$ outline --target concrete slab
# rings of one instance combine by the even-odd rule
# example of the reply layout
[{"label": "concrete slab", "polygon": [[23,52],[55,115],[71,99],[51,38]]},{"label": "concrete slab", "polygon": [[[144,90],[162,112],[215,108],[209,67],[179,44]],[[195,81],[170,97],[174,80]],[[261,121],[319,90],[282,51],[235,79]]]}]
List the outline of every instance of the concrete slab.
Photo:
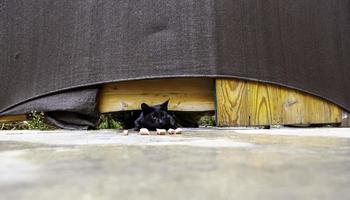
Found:
[{"label": "concrete slab", "polygon": [[350,129],[340,128],[294,129],[274,129],[268,130],[223,128],[225,129],[186,129],[182,135],[166,136],[143,136],[135,134],[125,135],[120,131],[53,131],[48,132],[28,131],[0,131],[0,199],[142,199],[347,199],[350,186]]}]

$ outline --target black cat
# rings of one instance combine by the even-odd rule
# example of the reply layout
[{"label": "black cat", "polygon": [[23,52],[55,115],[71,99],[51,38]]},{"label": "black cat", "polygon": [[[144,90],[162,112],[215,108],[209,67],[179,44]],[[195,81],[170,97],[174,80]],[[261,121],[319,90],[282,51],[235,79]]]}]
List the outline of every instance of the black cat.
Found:
[{"label": "black cat", "polygon": [[146,128],[151,131],[155,131],[157,129],[168,129],[172,128],[175,129],[176,127],[176,122],[173,116],[168,113],[168,104],[169,100],[161,104],[153,106],[150,106],[144,103],[141,104],[141,107],[142,111],[139,117],[135,120],[134,124],[135,126],[134,130],[138,131],[142,128]]}]

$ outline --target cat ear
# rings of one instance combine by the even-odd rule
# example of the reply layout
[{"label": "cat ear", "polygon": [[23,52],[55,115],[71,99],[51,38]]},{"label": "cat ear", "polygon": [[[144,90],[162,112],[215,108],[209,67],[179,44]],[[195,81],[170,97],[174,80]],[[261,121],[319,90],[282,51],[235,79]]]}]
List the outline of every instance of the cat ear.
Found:
[{"label": "cat ear", "polygon": [[169,100],[167,100],[167,101],[163,103],[160,105],[161,109],[167,111],[168,110],[168,106]]},{"label": "cat ear", "polygon": [[144,113],[148,113],[152,111],[153,109],[145,103],[142,103],[141,106],[141,108]]}]

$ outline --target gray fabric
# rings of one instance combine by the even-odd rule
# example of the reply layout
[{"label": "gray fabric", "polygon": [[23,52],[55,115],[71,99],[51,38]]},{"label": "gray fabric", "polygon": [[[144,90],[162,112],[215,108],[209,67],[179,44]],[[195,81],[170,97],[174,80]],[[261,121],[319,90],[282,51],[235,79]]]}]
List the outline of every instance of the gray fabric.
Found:
[{"label": "gray fabric", "polygon": [[[26,101],[55,92],[78,87],[116,81],[155,78],[178,77],[235,77],[279,84],[305,91],[332,101],[350,111],[350,81],[349,76],[350,56],[350,0],[344,0],[243,0],[104,0],[0,0],[0,113],[4,114],[8,110]],[[28,111],[30,107],[23,107],[22,111]]]},{"label": "gray fabric", "polygon": [[23,103],[4,112],[2,115],[16,115],[26,113],[28,113],[32,111],[45,112],[45,118],[49,123],[61,128],[68,129],[87,129],[96,127],[98,121],[97,102],[98,90],[100,89],[97,87],[88,87],[90,88],[77,89],[54,94],[35,99],[31,101]]},{"label": "gray fabric", "polygon": [[89,116],[85,114],[84,115],[76,113],[69,112],[63,111],[64,112],[59,112],[53,111],[55,112],[49,112],[45,113],[45,118],[47,122],[57,127],[68,130],[83,130],[94,129],[97,127],[98,119],[99,119],[96,113],[96,116]]}]

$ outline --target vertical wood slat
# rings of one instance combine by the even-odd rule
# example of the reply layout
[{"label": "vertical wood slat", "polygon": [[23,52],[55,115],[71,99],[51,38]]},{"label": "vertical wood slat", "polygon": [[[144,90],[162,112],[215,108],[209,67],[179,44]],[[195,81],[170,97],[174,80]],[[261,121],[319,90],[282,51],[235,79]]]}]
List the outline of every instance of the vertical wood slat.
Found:
[{"label": "vertical wood slat", "polygon": [[248,81],[232,79],[216,79],[217,122],[219,126],[244,126],[267,125],[296,125],[319,124],[327,124],[340,123],[342,119],[342,109],[332,103],[306,93],[301,92],[291,89],[270,84]]},{"label": "vertical wood slat", "polygon": [[350,127],[350,114],[348,112],[344,111],[343,112],[342,121],[341,126],[344,127]]}]

